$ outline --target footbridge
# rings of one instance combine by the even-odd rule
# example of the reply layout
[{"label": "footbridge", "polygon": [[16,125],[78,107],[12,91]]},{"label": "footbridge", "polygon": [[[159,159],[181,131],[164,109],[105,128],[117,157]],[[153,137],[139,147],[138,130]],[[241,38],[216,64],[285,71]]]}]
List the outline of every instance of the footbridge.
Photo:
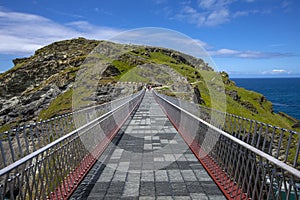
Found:
[{"label": "footbridge", "polygon": [[[143,90],[135,94],[106,104],[91,107],[47,120],[14,129],[0,134],[0,199],[161,199],[300,199],[300,160],[299,156],[300,146],[300,140],[299,133],[230,114],[220,112],[206,107],[202,107],[151,91]],[[219,119],[224,119],[222,124]]]}]

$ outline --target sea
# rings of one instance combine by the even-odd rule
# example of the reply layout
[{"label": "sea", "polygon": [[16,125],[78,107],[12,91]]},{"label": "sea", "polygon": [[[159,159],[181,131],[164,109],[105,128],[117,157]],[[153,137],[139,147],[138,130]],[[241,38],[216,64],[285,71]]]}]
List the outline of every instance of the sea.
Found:
[{"label": "sea", "polygon": [[267,99],[273,103],[273,111],[277,112],[281,111],[299,120],[300,120],[300,78],[231,78],[235,82],[238,87],[242,87],[246,89],[255,91],[260,93],[264,95]]}]

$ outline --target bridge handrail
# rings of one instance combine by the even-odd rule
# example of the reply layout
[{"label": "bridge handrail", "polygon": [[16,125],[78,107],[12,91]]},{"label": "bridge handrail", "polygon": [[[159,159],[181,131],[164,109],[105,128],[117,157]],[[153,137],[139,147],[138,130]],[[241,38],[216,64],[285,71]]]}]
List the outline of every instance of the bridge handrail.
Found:
[{"label": "bridge handrail", "polygon": [[[144,93],[144,89],[136,94],[132,95],[130,99],[103,115],[97,118],[77,129],[24,157],[0,170],[0,199],[2,200],[8,191],[13,196],[14,187],[21,193],[18,198],[22,199],[26,196],[32,199],[48,198],[49,192],[59,189],[59,196],[63,197],[66,192],[71,190],[81,177],[81,172],[76,171],[83,170],[91,166],[91,162],[95,162],[96,159],[110,142],[122,124],[139,103]],[[84,137],[85,140],[91,140],[87,147],[80,137]],[[103,134],[99,129],[100,125],[103,129]],[[67,176],[72,182],[66,181]],[[25,181],[24,184],[21,180]],[[90,149],[85,149],[89,147]]]},{"label": "bridge handrail", "polygon": [[[128,103],[129,102],[126,102],[121,105],[108,112],[96,119],[71,132],[70,133],[65,135],[49,144],[20,159],[8,166],[4,168],[0,169],[0,176],[7,173],[8,172],[22,164],[23,164],[28,160],[45,151],[53,146],[54,146],[62,141],[83,130],[87,127],[88,127],[94,124],[108,116]],[[141,91],[137,94],[142,94],[142,91]]]},{"label": "bridge handrail", "polygon": [[[299,132],[292,130],[291,130],[277,126],[269,124],[252,119],[244,117],[229,113],[220,111],[213,108],[208,107],[203,105],[197,104],[197,107],[207,110],[215,112],[222,114],[226,114],[226,115],[238,118],[245,120],[254,122],[262,124],[284,130],[290,132],[292,132],[294,134],[300,134]],[[179,102],[181,103],[185,101],[180,101],[176,98],[162,94],[159,93],[159,95],[176,105],[180,105],[178,104]],[[192,112],[192,110],[189,110],[189,112]],[[189,102],[184,102],[187,103],[189,104]]]},{"label": "bridge handrail", "polygon": [[[44,146],[64,135],[63,133],[71,131],[75,129],[75,125],[73,119],[73,115],[85,115],[85,113],[91,113],[92,110],[94,115],[92,118],[90,116],[88,120],[92,120],[107,112],[109,109],[113,109],[109,106],[115,107],[131,98],[139,93],[134,93],[136,94],[126,96],[109,102],[98,105],[87,107],[70,113],[66,113],[55,117],[37,122],[24,125],[24,126],[13,128],[11,130],[0,133],[0,158],[4,161],[0,163],[0,169],[12,163],[38,149]],[[17,146],[14,146],[12,142],[14,138],[17,142]],[[23,144],[22,144],[21,140],[23,140]]]},{"label": "bridge handrail", "polygon": [[157,93],[156,94],[157,96],[168,103],[173,106],[177,109],[186,114],[190,116],[196,120],[204,124],[211,129],[219,133],[229,139],[246,148],[260,156],[264,157],[265,158],[271,162],[284,169],[294,175],[300,178],[300,171],[275,158],[264,152],[235,137],[214,126],[203,120],[191,113],[190,113],[178,106],[166,99]]},{"label": "bridge handrail", "polygon": [[[224,193],[228,194],[228,198],[235,197],[240,197],[244,199],[252,198],[253,199],[271,198],[275,199],[288,198],[292,197],[296,199],[300,199],[300,171],[275,157],[251,145],[228,133],[187,111],[164,97],[164,96],[154,91],[155,96],[157,100],[174,125],[182,135],[191,148],[214,179],[221,189],[223,188]],[[205,137],[215,137],[216,143],[208,152],[205,148]],[[295,159],[298,159],[300,139],[298,138],[297,154]],[[185,122],[184,127],[180,126],[181,119]],[[191,132],[197,130],[196,136]]]},{"label": "bridge handrail", "polygon": [[0,139],[2,134],[8,134],[8,132],[13,132],[17,130],[18,129],[23,129],[30,126],[36,126],[37,124],[46,123],[50,121],[55,121],[53,120],[64,118],[70,115],[73,115],[74,113],[78,113],[86,111],[95,110],[102,107],[106,105],[110,105],[120,101],[122,101],[131,97],[133,95],[129,95],[118,99],[115,99],[109,102],[103,103],[102,104],[85,107],[78,110],[72,111],[74,112],[70,112],[64,113],[64,114],[49,118],[50,119],[42,119],[36,122],[25,124],[21,126],[12,128],[10,130],[2,132],[0,132]]},{"label": "bridge handrail", "polygon": [[2,169],[0,169],[0,176],[1,176],[7,173],[13,169],[25,163],[25,162],[42,153],[61,142],[85,129],[90,126],[93,125],[94,125],[99,121],[105,118],[113,113],[117,110],[124,106],[127,102],[123,104],[110,111],[86,124],[71,132],[61,137],[47,145],[41,148],[22,158],[13,163],[6,167]]},{"label": "bridge handrail", "polygon": [[[300,159],[299,155],[300,147],[300,133],[296,131],[268,124],[236,115],[221,111],[205,106],[188,102],[172,97],[162,94],[158,94],[167,100],[193,114],[203,120],[211,124],[216,127],[221,129],[225,132],[251,145],[272,156],[277,158],[282,161],[287,162],[295,168],[300,169]],[[290,154],[290,150],[293,146],[297,148],[294,154]],[[294,142],[290,142],[294,139],[296,141],[298,136],[298,141]],[[218,117],[225,119],[218,121]],[[276,144],[273,140],[279,140]],[[213,114],[216,119],[212,119]],[[277,146],[272,150],[272,146]]]}]

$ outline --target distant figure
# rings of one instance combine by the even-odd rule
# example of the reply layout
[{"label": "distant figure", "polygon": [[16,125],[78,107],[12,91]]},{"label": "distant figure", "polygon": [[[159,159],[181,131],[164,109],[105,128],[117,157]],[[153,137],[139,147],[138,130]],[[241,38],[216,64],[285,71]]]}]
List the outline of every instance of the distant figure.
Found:
[{"label": "distant figure", "polygon": [[149,91],[152,89],[151,85],[147,85],[148,92]]}]

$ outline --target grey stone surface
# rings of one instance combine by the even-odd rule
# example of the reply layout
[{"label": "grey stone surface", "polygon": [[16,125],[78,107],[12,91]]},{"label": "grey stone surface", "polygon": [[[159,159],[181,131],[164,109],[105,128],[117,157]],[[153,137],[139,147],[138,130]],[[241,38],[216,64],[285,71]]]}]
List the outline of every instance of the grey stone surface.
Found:
[{"label": "grey stone surface", "polygon": [[125,124],[86,177],[78,188],[70,199],[142,199],[184,199],[225,199],[225,198],[181,137],[161,109],[150,92],[146,92],[145,96],[137,111]]}]

